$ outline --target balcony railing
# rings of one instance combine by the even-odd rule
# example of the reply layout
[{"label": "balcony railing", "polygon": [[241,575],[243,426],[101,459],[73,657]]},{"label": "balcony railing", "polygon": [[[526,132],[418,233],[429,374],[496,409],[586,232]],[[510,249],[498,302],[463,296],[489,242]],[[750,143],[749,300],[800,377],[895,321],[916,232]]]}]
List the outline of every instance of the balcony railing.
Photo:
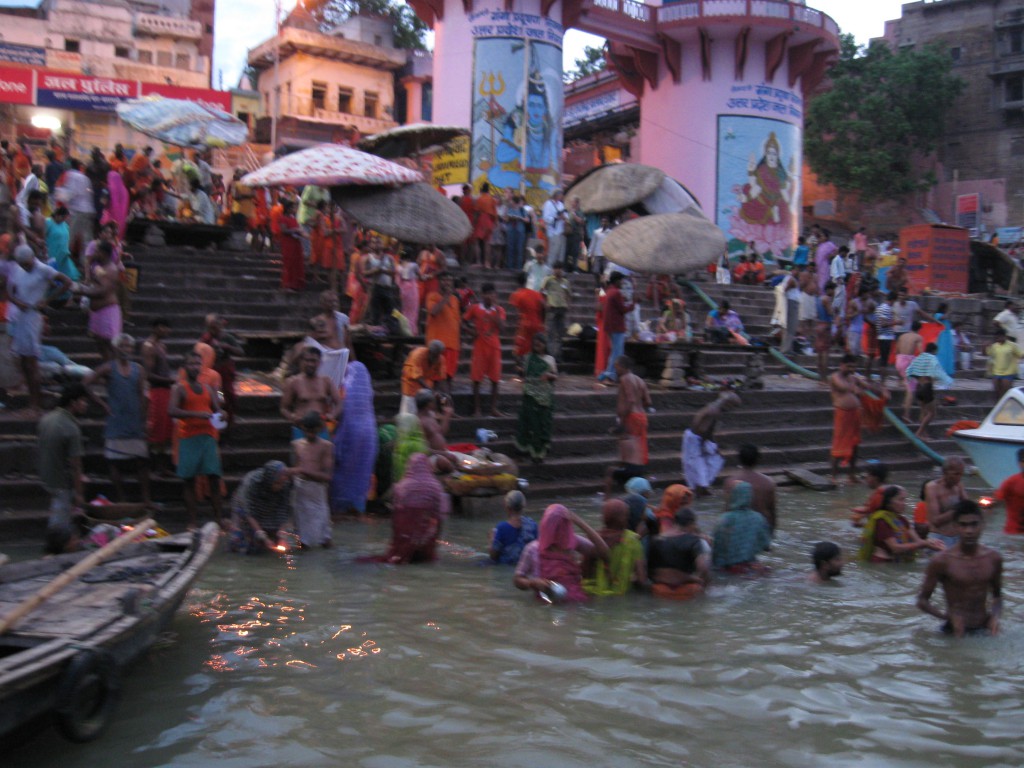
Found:
[{"label": "balcony railing", "polygon": [[835,21],[825,14],[812,8],[808,8],[803,2],[790,2],[786,0],[681,0],[656,7],[632,0],[590,0],[595,8],[617,13],[629,19],[643,23],[709,20],[732,17],[748,17],[792,21],[819,28],[832,35],[838,36],[839,29]]},{"label": "balcony railing", "polygon": [[367,135],[394,128],[397,124],[394,120],[378,118],[317,107],[310,98],[292,98],[291,109],[282,109],[283,116],[292,116],[300,118],[310,118],[325,123],[355,127],[362,134]]}]

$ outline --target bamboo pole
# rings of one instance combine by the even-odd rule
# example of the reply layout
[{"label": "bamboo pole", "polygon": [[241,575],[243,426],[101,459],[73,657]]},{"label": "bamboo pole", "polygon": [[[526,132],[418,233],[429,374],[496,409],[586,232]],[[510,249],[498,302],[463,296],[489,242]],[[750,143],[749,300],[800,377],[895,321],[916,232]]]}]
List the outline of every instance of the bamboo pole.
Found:
[{"label": "bamboo pole", "polygon": [[122,535],[60,574],[16,607],[0,621],[0,635],[4,634],[15,624],[56,593],[74,581],[80,576],[109,557],[132,543],[149,528],[155,525],[155,519],[149,518],[137,524],[132,532]]}]

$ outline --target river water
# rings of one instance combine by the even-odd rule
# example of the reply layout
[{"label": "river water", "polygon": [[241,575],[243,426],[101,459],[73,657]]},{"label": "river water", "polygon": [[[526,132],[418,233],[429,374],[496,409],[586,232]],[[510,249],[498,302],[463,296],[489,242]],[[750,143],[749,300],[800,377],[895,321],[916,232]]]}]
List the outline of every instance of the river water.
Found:
[{"label": "river water", "polygon": [[[356,563],[355,556],[384,551],[388,521],[339,524],[335,550],[269,557],[216,556],[172,624],[168,640],[142,659],[128,677],[114,727],[92,745],[70,745],[46,730],[4,757],[3,765],[64,768],[80,766],[361,766],[369,768],[432,766],[570,767],[672,765],[703,766],[1019,766],[1024,764],[1024,624],[1016,614],[1021,601],[1021,542],[1003,536],[1001,512],[990,523],[984,542],[1001,550],[1007,560],[1004,633],[998,638],[949,639],[913,604],[923,565],[864,567],[852,562],[836,584],[814,586],[806,581],[810,544],[825,537],[837,540],[852,558],[857,536],[847,521],[847,507],[864,496],[864,490],[831,494],[783,491],[780,533],[770,556],[774,576],[756,581],[719,580],[705,599],[679,604],[639,595],[599,601],[584,607],[545,606],[512,587],[510,570],[478,565],[495,519],[483,516],[449,521],[439,564],[397,567]],[[596,522],[597,500],[579,499],[574,508]],[[700,507],[703,526],[713,527],[715,501]]]}]

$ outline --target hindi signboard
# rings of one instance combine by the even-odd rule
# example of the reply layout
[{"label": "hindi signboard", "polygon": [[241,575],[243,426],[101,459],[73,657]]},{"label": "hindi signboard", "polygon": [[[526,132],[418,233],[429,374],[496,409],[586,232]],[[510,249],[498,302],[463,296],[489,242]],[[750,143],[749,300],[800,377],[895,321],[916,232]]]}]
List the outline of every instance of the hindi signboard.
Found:
[{"label": "hindi signboard", "polygon": [[138,97],[138,82],[39,70],[37,74],[37,102],[39,106],[88,111],[114,111],[119,103]]}]

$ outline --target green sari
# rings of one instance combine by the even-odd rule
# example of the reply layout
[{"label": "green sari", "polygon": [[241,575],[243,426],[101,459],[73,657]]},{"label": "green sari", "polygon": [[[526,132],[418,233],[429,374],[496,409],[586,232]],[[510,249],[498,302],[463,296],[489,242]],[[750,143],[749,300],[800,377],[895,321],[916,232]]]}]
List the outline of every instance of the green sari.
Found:
[{"label": "green sari", "polygon": [[[862,533],[861,546],[857,558],[862,562],[871,562],[878,544],[875,540],[877,524],[881,520],[889,525],[894,532],[899,543],[905,543],[909,540],[908,525],[905,520],[901,521],[896,514],[888,510],[882,509],[871,514],[866,521]],[[912,551],[897,554],[892,552],[892,562],[908,562],[914,560],[916,553]]]},{"label": "green sari", "polygon": [[396,419],[397,431],[392,459],[392,484],[397,483],[403,478],[407,464],[413,455],[417,453],[431,453],[418,418],[410,414],[400,414]]},{"label": "green sari", "polygon": [[554,402],[554,383],[543,378],[547,373],[558,373],[552,356],[539,356],[531,351],[524,359],[524,370],[523,393],[514,443],[517,450],[530,455],[534,459],[543,459],[547,454],[551,442]]}]

